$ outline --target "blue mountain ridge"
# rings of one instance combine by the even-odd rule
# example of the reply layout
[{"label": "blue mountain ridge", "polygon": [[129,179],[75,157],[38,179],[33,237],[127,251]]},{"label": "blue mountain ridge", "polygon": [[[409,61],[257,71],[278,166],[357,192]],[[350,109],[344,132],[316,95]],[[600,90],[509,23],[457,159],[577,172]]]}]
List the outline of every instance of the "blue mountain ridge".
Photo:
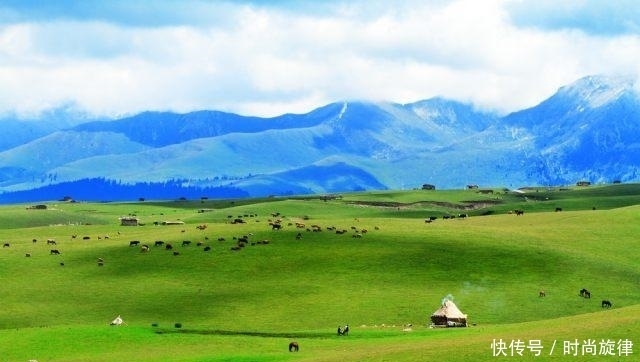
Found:
[{"label": "blue mountain ridge", "polygon": [[[22,143],[6,144],[0,151],[0,202],[60,199],[61,185],[77,187],[76,197],[93,200],[121,200],[131,198],[134,187],[137,197],[150,198],[145,192],[156,197],[162,185],[177,180],[167,198],[180,194],[179,184],[185,185],[185,193],[193,197],[200,191],[208,197],[236,197],[344,192],[362,190],[418,188],[426,182],[440,188],[460,188],[471,183],[494,187],[512,188],[535,185],[568,185],[580,180],[595,182],[636,181],[640,180],[640,98],[631,79],[622,77],[588,76],[561,88],[552,96],[536,106],[503,116],[478,110],[472,105],[442,98],[434,98],[408,104],[360,101],[331,103],[305,114],[286,114],[268,119],[207,110],[180,114],[168,112],[144,112],[133,116],[111,120],[65,119],[59,115],[30,122],[31,127],[20,127],[20,121],[0,121],[6,132]],[[93,193],[84,190],[90,183]]]}]

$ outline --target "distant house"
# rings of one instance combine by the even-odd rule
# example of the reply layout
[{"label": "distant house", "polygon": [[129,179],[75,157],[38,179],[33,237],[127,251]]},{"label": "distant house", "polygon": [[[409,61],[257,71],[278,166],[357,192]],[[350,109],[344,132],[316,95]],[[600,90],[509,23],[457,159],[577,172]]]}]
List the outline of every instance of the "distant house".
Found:
[{"label": "distant house", "polygon": [[120,220],[121,226],[137,226],[139,225],[139,221],[137,217],[121,217]]},{"label": "distant house", "polygon": [[590,186],[591,183],[588,181],[579,181],[575,184],[578,186]]},{"label": "distant house", "polygon": [[435,190],[436,188],[436,186],[431,184],[423,184],[421,189],[424,190]]}]

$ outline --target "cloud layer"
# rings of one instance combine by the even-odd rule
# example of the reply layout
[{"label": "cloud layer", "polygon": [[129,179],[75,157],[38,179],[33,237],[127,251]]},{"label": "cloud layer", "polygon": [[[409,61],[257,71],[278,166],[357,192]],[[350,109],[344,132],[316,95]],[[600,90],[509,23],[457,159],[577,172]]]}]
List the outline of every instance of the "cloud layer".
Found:
[{"label": "cloud layer", "polygon": [[561,86],[589,74],[640,75],[640,54],[639,5],[632,1],[612,2],[588,1],[562,6],[550,1],[413,1],[311,2],[277,1],[264,6],[261,2],[175,1],[146,1],[71,1],[52,2],[45,7],[29,1],[5,2],[0,9],[0,113],[29,117],[60,106],[73,107],[93,115],[119,116],[147,110],[168,110],[183,112],[199,109],[215,109],[253,115],[270,116],[290,112],[305,112],[330,102],[356,99],[405,103],[437,96],[470,102],[479,107],[507,112],[537,104]]}]

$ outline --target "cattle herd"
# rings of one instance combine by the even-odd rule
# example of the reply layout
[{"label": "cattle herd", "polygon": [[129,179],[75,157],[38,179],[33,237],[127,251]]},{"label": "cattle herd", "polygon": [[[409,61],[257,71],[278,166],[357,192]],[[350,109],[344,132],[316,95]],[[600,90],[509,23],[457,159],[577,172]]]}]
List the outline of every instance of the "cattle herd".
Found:
[{"label": "cattle herd", "polygon": [[[305,233],[319,233],[326,232],[338,235],[350,234],[354,238],[361,238],[370,231],[366,228],[351,226],[347,228],[342,228],[331,225],[323,227],[317,224],[306,225],[304,221],[285,221],[285,217],[278,212],[273,212],[268,220],[268,229],[281,240],[280,235],[293,235],[293,233],[280,234],[282,230],[295,229],[295,240],[303,239]],[[227,248],[232,252],[237,252],[248,246],[267,245],[271,243],[270,239],[261,238],[255,241],[253,232],[247,232],[234,236],[217,236],[217,244],[224,244],[230,239],[231,245]],[[170,242],[166,242],[162,240],[156,240],[152,242],[143,242],[139,240],[130,240],[127,246],[139,248],[140,253],[149,253],[153,249],[162,249],[170,251],[170,255],[179,256],[180,252],[174,249],[174,245]],[[199,232],[199,237],[204,241],[196,241],[195,246],[206,252],[212,251],[212,246],[209,242],[210,238],[203,233],[208,229],[206,224],[200,224],[195,227]],[[229,215],[227,224],[238,225],[247,225],[247,217],[256,218],[257,214],[236,215]],[[464,219],[469,216],[465,212],[457,215],[444,215],[441,219]],[[181,248],[189,248],[193,245],[192,240],[185,239],[177,242]],[[591,299],[591,292],[583,287],[578,294],[581,298]],[[47,246],[57,246],[58,242],[53,238],[49,238],[45,240]],[[49,255],[62,255],[60,248],[49,249]],[[602,300],[601,308],[612,308],[612,303],[608,300]],[[424,221],[430,223],[438,219],[438,216],[428,216]],[[508,213],[514,213],[518,216],[524,214],[524,210],[513,210]],[[104,258],[97,258],[98,266],[104,266]],[[540,289],[538,297],[546,297],[546,292]],[[11,248],[11,243],[3,242],[3,248]],[[85,235],[81,239],[85,241],[91,240],[91,236]],[[97,239],[109,239],[109,235],[100,235]],[[74,234],[69,237],[73,240],[78,238],[78,234]],[[39,241],[36,237],[31,240],[34,245]],[[24,256],[31,257],[34,252],[27,252]],[[184,235],[186,229],[181,229],[180,233]],[[560,208],[556,208],[556,213],[563,210]],[[379,226],[375,226],[373,230],[379,230]],[[63,266],[65,262],[58,262]],[[304,217],[305,222],[309,218]],[[356,217],[355,222],[360,221]],[[158,226],[161,223],[153,223]],[[119,230],[117,235],[121,235]]]},{"label": "cattle herd", "polygon": [[[591,299],[591,292],[585,288],[583,288],[579,291],[578,295],[583,298],[587,299]],[[613,303],[609,300],[602,300],[601,305],[602,308],[611,308]],[[539,293],[539,297],[546,297],[546,293],[544,290],[540,290]]]},{"label": "cattle herd", "polygon": [[[237,235],[219,236],[213,238],[207,237],[208,229],[207,224],[199,224],[195,227],[198,241],[187,239],[167,241],[162,240],[146,241],[136,239],[127,241],[128,248],[139,250],[139,253],[149,253],[153,250],[164,250],[169,251],[168,255],[177,256],[182,255],[175,246],[179,245],[179,249],[187,251],[195,246],[206,253],[215,250],[224,250],[226,244],[226,250],[233,252],[238,252],[249,246],[270,245],[272,238],[256,238],[253,232],[249,232],[241,225],[249,225],[248,218],[253,218],[255,222],[260,222],[256,214],[245,214],[236,216],[229,215],[226,224],[233,225],[238,225]],[[305,233],[328,233],[338,235],[349,235],[353,238],[361,238],[370,231],[366,228],[351,226],[347,229],[334,226],[321,226],[317,224],[306,225],[307,217],[301,218],[286,218],[278,212],[273,212],[268,219],[268,228],[264,230],[272,235],[276,240],[283,240],[291,234],[294,241],[303,239]],[[59,242],[54,238],[46,238],[46,245],[53,247],[48,249],[48,254],[54,256],[67,255],[63,252],[68,242],[89,242],[93,239],[110,239],[109,235],[101,235],[97,236],[72,234],[68,241]],[[31,242],[33,246],[23,255],[30,257],[38,253],[38,238],[32,238]],[[119,226],[122,231],[117,231],[116,240],[121,239],[125,232],[130,226]],[[105,265],[105,260],[99,256],[96,264],[101,267]],[[180,236],[184,236],[187,231],[181,223]],[[3,242],[3,248],[11,248],[11,242]],[[64,262],[58,261],[58,265],[65,266]],[[158,222],[152,225],[166,225]],[[293,233],[287,233],[286,230],[293,230]],[[373,230],[380,230],[376,225]],[[209,241],[216,239],[215,244]],[[142,223],[137,227],[145,227]]]}]

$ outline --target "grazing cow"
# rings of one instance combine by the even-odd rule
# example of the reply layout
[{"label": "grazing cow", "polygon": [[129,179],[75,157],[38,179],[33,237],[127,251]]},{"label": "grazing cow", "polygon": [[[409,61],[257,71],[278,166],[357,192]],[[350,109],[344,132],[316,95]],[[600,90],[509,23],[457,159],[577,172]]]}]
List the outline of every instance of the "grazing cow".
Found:
[{"label": "grazing cow", "polygon": [[299,346],[297,342],[294,341],[289,343],[289,351],[292,352],[298,352],[299,350]]},{"label": "grazing cow", "polygon": [[56,243],[55,239],[50,239],[52,238],[48,239],[47,240],[47,245],[56,245]]},{"label": "grazing cow", "polygon": [[35,243],[37,242],[37,239],[33,238],[35,239],[32,239],[32,242]]},{"label": "grazing cow", "polygon": [[211,247],[209,246],[207,246],[203,248],[203,251],[207,252],[211,250]]},{"label": "grazing cow", "polygon": [[191,243],[191,241],[187,240],[183,240],[181,246],[185,247],[183,246],[189,246]]},{"label": "grazing cow", "polygon": [[555,210],[555,212],[561,212],[562,210],[562,208],[558,207],[556,207]]},{"label": "grazing cow", "polygon": [[544,290],[540,290],[539,295],[539,297],[545,297],[546,295],[545,291]]},{"label": "grazing cow", "polygon": [[139,245],[140,243],[140,241],[136,240],[132,240],[134,241],[130,241],[129,245],[130,247]]},{"label": "grazing cow", "polygon": [[514,210],[514,211],[517,217],[518,216],[523,215],[524,213],[524,211],[522,210]]},{"label": "grazing cow", "polygon": [[460,218],[464,218],[468,217],[468,214],[464,213],[462,213],[458,215]]},{"label": "grazing cow", "polygon": [[281,230],[282,226],[281,224],[277,223],[272,223],[271,226],[272,226],[272,230]]},{"label": "grazing cow", "polygon": [[348,335],[349,331],[349,326],[347,325],[346,324],[343,330],[343,335]]},{"label": "grazing cow", "polygon": [[589,298],[591,297],[591,293],[586,289],[584,288],[579,291],[579,295],[584,298]]},{"label": "grazing cow", "polygon": [[164,241],[159,240],[154,242],[154,246],[160,246],[164,245]]},{"label": "grazing cow", "polygon": [[174,251],[173,254],[175,256],[177,256],[181,254],[177,251]]},{"label": "grazing cow", "polygon": [[4,242],[3,247],[10,247],[10,243],[5,243]]},{"label": "grazing cow", "polygon": [[607,307],[607,308],[611,308],[612,307],[612,303],[608,300],[603,300],[601,305],[603,309],[604,308]]},{"label": "grazing cow", "polygon": [[26,257],[31,257],[31,254],[30,253],[26,253],[25,256]]},{"label": "grazing cow", "polygon": [[141,248],[141,252],[144,253],[149,251],[149,249],[148,245],[142,245]]},{"label": "grazing cow", "polygon": [[225,241],[225,238],[223,237],[218,237],[218,239],[216,240],[221,241]]},{"label": "grazing cow", "polygon": [[170,250],[174,247],[170,244],[168,242],[165,246],[166,251],[167,250]]},{"label": "grazing cow", "polygon": [[60,254],[59,250],[55,249],[51,249],[50,251],[50,255],[58,255]]},{"label": "grazing cow", "polygon": [[83,238],[81,239],[86,240],[90,240],[90,236],[83,236]]}]

